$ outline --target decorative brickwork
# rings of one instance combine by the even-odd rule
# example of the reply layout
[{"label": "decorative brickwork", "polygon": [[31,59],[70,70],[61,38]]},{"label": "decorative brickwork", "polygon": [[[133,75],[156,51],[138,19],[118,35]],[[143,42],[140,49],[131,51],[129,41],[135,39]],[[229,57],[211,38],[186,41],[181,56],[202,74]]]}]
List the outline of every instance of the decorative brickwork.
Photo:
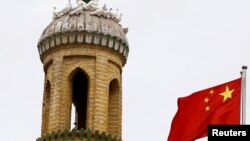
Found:
[{"label": "decorative brickwork", "polygon": [[[76,70],[79,69],[83,71],[87,76],[89,80],[87,107],[87,117],[86,126],[88,129],[102,131],[121,137],[121,124],[122,120],[121,109],[122,105],[121,92],[121,83],[122,57],[117,53],[112,51],[112,50],[93,45],[71,45],[46,54],[43,60],[45,72],[45,85],[43,113],[42,134],[49,133],[53,131],[68,129],[71,129],[70,125],[71,117],[72,95],[72,78]],[[47,86],[50,81],[50,92],[48,92]],[[50,99],[46,96],[50,93]]]},{"label": "decorative brickwork", "polygon": [[117,136],[113,137],[111,134],[107,134],[104,132],[100,133],[99,131],[92,131],[88,129],[89,130],[82,130],[84,129],[78,130],[74,129],[71,131],[67,130],[61,131],[63,130],[54,131],[50,134],[46,134],[36,140],[37,141],[120,141],[122,140],[116,137]]}]

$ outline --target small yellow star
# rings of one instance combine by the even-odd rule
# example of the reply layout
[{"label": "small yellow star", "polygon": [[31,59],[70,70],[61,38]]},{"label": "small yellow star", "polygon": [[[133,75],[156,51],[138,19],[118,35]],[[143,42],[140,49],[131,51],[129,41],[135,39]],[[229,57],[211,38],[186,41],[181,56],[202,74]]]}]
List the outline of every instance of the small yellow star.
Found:
[{"label": "small yellow star", "polygon": [[228,86],[227,86],[225,91],[219,95],[223,96],[223,102],[225,102],[228,98],[232,98],[232,94],[234,90],[233,88],[233,90],[229,90]]},{"label": "small yellow star", "polygon": [[205,104],[206,102],[207,104],[210,99],[209,98],[205,98],[204,100]]},{"label": "small yellow star", "polygon": [[209,94],[212,94],[210,95],[214,94],[214,90],[210,90]]},{"label": "small yellow star", "polygon": [[210,110],[210,106],[206,106],[205,110],[208,111]]}]

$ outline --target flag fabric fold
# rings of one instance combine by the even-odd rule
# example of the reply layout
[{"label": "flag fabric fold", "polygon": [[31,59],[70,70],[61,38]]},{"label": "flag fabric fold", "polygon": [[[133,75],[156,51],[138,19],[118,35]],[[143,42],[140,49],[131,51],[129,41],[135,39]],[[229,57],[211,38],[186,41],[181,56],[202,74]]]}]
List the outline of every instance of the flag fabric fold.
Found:
[{"label": "flag fabric fold", "polygon": [[178,98],[178,108],[177,112],[172,121],[170,132],[168,137],[168,141],[193,141],[200,138],[207,136],[208,125],[213,124],[240,124],[240,106],[241,84],[241,78],[240,78],[207,89],[196,92],[186,97]]}]

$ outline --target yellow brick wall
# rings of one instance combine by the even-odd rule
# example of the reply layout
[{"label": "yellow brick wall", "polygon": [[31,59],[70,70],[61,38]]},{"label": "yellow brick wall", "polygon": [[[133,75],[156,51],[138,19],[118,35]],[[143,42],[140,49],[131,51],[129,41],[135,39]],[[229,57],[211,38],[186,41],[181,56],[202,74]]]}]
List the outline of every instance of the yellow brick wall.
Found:
[{"label": "yellow brick wall", "polygon": [[[122,133],[121,129],[122,117],[122,68],[124,61],[122,56],[111,49],[93,45],[64,45],[66,46],[56,48],[46,54],[41,58],[44,64],[44,68],[45,74],[43,107],[42,120],[42,134],[43,134],[59,130],[70,129],[71,113],[72,100],[71,79],[74,74],[75,70],[80,69],[86,74],[89,80],[88,98],[87,105],[87,128],[94,130],[104,131],[113,135],[116,135],[121,138]],[[48,83],[50,83],[50,92],[48,92]],[[111,85],[111,81],[116,83]],[[112,88],[110,91],[110,84]]]}]

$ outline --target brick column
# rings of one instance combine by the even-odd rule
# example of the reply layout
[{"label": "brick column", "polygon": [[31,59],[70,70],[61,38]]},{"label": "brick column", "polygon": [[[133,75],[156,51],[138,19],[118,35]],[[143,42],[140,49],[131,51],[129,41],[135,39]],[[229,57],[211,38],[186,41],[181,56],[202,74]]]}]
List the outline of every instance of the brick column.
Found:
[{"label": "brick column", "polygon": [[61,98],[61,93],[62,75],[62,58],[57,57],[59,58],[54,58],[54,62],[53,64],[51,73],[52,73],[51,91],[50,106],[49,122],[49,126],[48,131],[50,132],[55,131],[59,129],[61,129],[60,126],[60,118],[61,114],[64,114],[60,112]]},{"label": "brick column", "polygon": [[108,107],[108,84],[107,80],[108,76],[108,60],[107,55],[100,53],[98,53],[96,57],[96,85],[95,104],[95,111],[94,122],[94,126],[95,130],[104,131],[106,132],[107,130],[107,123],[108,111],[107,113]]}]

